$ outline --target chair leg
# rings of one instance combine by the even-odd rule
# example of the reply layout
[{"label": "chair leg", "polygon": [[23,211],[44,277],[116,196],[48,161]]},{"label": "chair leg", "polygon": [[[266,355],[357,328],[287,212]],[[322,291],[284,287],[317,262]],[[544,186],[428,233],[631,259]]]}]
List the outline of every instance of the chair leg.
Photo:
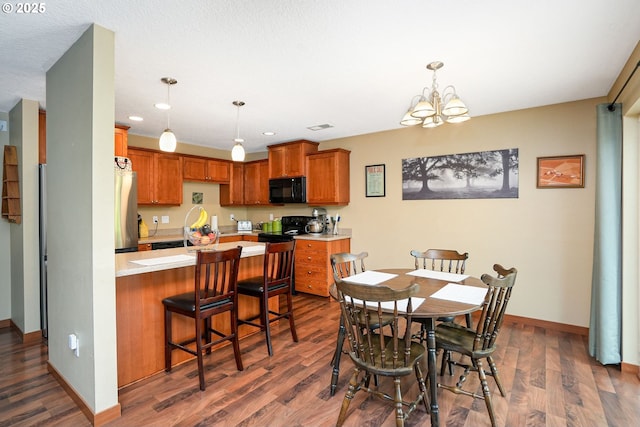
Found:
[{"label": "chair leg", "polygon": [[171,356],[172,350],[170,344],[172,337],[171,313],[165,306],[165,317],[164,321],[165,325],[165,369],[166,373],[171,371]]},{"label": "chair leg", "polygon": [[330,386],[330,396],[335,395],[339,374],[339,368],[346,331],[343,320],[342,316],[341,316],[338,336],[336,344],[336,349],[333,356],[331,364],[333,367],[332,372],[332,376]]},{"label": "chair leg", "polygon": [[232,342],[237,369],[242,372],[243,367],[239,345],[238,328],[237,307],[234,307],[234,310],[230,311],[231,321],[231,334],[233,335]]},{"label": "chair leg", "polygon": [[359,373],[360,372],[358,368],[355,368],[350,380],[348,389],[343,400],[341,408],[338,419],[336,423],[336,427],[341,427],[346,419],[348,408],[356,392],[358,385],[358,381],[357,381]]},{"label": "chair leg", "polygon": [[266,294],[261,295],[261,321],[263,324],[265,332],[266,340],[268,351],[269,356],[273,355],[270,331],[269,311],[268,304],[268,298]]},{"label": "chair leg", "polygon": [[491,395],[484,370],[482,366],[482,361],[478,359],[477,362],[478,373],[482,387],[485,402],[490,418],[492,427],[496,427],[496,420],[492,405]]},{"label": "chair leg", "polygon": [[493,376],[496,383],[500,392],[503,397],[506,397],[506,394],[499,377],[498,372],[496,365],[492,356],[490,356],[486,358],[488,360],[492,375]]},{"label": "chair leg", "polygon": [[467,328],[472,328],[472,318],[470,313],[466,313],[465,316],[466,324]]},{"label": "chair leg", "polygon": [[401,382],[400,377],[394,377],[394,387],[395,391],[394,396],[395,407],[396,417],[396,427],[404,427],[404,414],[402,400],[401,386]]},{"label": "chair leg", "polygon": [[294,320],[294,316],[291,291],[287,295],[287,302],[288,306],[287,306],[289,322],[293,341],[298,343],[298,339],[297,332],[295,326]]},{"label": "chair leg", "polygon": [[445,366],[448,366],[449,374],[451,376],[453,376],[453,370],[451,360],[451,352],[449,351],[443,350],[442,360],[441,365],[440,376],[443,376],[445,372]]},{"label": "chair leg", "polygon": [[425,380],[420,367],[420,363],[415,363],[415,372],[416,376],[419,386],[420,392],[421,390],[422,399],[425,409],[426,413],[430,413],[429,404],[427,400],[428,396],[428,390],[426,386]]},{"label": "chair leg", "polygon": [[195,321],[195,333],[197,358],[199,381],[199,387],[201,391],[204,391],[206,387],[205,383],[204,374],[203,358],[202,349],[202,322],[197,319]]}]

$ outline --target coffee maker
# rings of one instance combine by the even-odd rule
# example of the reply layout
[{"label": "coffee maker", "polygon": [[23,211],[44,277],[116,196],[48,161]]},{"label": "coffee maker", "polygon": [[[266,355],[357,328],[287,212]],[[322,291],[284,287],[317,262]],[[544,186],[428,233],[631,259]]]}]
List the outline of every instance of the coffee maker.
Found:
[{"label": "coffee maker", "polygon": [[328,233],[330,228],[328,222],[326,209],[322,208],[314,208],[312,211],[312,216],[315,220],[316,218],[320,224],[322,224],[323,233]]}]

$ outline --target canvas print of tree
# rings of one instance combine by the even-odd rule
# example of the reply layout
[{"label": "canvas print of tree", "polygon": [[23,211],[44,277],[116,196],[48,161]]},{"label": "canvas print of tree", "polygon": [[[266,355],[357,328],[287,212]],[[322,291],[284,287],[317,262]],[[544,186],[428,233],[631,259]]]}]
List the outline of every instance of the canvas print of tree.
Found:
[{"label": "canvas print of tree", "polygon": [[402,192],[404,200],[431,199],[469,199],[492,198],[518,198],[518,148],[448,155],[432,157],[421,157],[402,160],[403,186]]}]

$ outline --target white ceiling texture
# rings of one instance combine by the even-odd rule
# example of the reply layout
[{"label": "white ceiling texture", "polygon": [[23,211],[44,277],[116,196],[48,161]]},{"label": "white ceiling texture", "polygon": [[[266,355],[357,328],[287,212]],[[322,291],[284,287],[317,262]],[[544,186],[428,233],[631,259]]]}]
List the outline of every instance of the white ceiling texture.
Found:
[{"label": "white ceiling texture", "polygon": [[[432,73],[424,67],[433,60],[445,62],[438,74],[439,88],[454,84],[461,99],[469,106],[471,117],[606,95],[640,38],[640,0],[182,0],[53,0],[39,3],[45,5],[43,13],[19,13],[17,0],[4,0],[0,17],[0,111],[8,112],[21,98],[37,100],[46,108],[45,73],[93,22],[115,32],[115,121],[131,126],[130,133],[158,137],[167,124],[167,113],[153,107],[155,102],[166,101],[168,88],[159,80],[167,75],[179,81],[171,90],[171,126],[179,141],[230,151],[235,134],[237,109],[231,103],[237,99],[247,103],[240,111],[240,132],[248,152],[264,151],[268,144],[300,139],[317,141],[400,128],[399,121],[413,97],[431,84]],[[324,123],[334,126],[317,132],[307,128]],[[129,115],[143,116],[144,122],[131,122]],[[275,131],[275,136],[263,136],[264,131]]]}]

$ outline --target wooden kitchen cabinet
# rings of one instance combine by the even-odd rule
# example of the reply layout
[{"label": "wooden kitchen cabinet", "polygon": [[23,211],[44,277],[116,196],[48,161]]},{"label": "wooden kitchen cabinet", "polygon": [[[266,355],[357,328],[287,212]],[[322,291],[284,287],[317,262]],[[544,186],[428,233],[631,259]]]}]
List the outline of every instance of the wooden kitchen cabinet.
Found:
[{"label": "wooden kitchen cabinet", "polygon": [[114,146],[115,156],[128,157],[128,130],[130,127],[128,126],[116,124],[114,134]]},{"label": "wooden kitchen cabinet", "polygon": [[226,160],[208,158],[191,156],[183,156],[183,179],[189,181],[193,181],[217,183],[229,183],[230,179],[230,162]]},{"label": "wooden kitchen cabinet", "polygon": [[295,287],[296,291],[308,293],[323,296],[329,296],[329,287],[334,282],[332,270],[330,263],[330,255],[334,253],[346,252],[350,252],[350,238],[328,241],[299,239],[296,240],[295,259]]},{"label": "wooden kitchen cabinet", "polygon": [[138,192],[138,205],[180,205],[182,202],[182,161],[180,156],[174,154],[158,152],[152,150],[128,148],[128,156],[132,163],[132,169],[137,172]]},{"label": "wooden kitchen cabinet", "polygon": [[306,156],[307,182],[307,203],[321,205],[347,205],[350,201],[350,151],[342,149],[333,149],[329,150],[323,150]]},{"label": "wooden kitchen cabinet", "polygon": [[230,167],[230,175],[229,184],[220,184],[219,188],[220,204],[222,206],[235,206],[244,204],[244,164],[240,162],[233,162]]},{"label": "wooden kitchen cabinet", "polygon": [[307,154],[313,153],[318,151],[318,143],[304,140],[284,143],[268,146],[269,178],[295,177],[306,176],[306,164],[305,159]]},{"label": "wooden kitchen cabinet", "polygon": [[244,163],[244,205],[269,205],[269,167],[268,160],[265,159],[251,162]]}]

